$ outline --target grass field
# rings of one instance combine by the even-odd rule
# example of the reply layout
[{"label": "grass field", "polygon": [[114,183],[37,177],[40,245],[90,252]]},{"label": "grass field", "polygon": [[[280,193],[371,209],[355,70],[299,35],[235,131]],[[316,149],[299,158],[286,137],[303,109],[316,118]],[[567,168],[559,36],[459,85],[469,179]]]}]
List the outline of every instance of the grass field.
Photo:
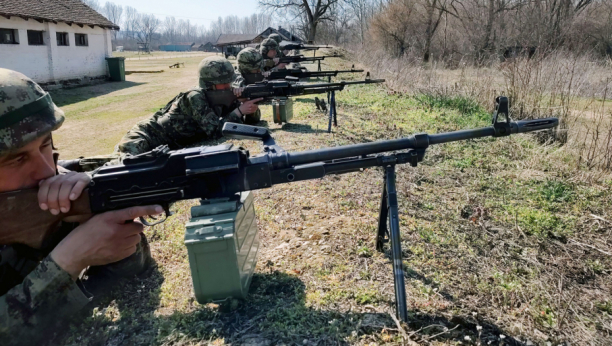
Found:
[{"label": "grass field", "polygon": [[[105,297],[95,300],[85,319],[51,339],[50,344],[85,345],[333,345],[344,344],[367,345],[522,345],[612,345],[612,238],[611,178],[607,173],[576,171],[565,148],[539,144],[535,136],[519,135],[508,138],[474,140],[431,147],[419,168],[397,167],[401,230],[410,322],[398,325],[394,320],[393,274],[388,252],[380,253],[373,248],[383,179],[380,168],[255,191],[257,216],[263,244],[249,297],[244,301],[201,305],[195,302],[183,238],[190,202],[176,204],[178,214],[147,232],[158,267],[147,276],[118,284]],[[262,106],[264,123],[286,150],[294,151],[402,137],[415,132],[434,133],[489,125],[491,112],[464,98],[429,99],[392,93],[380,86],[355,86],[337,94],[339,127],[328,135],[326,115],[316,111],[312,97],[296,98],[293,123],[281,126],[272,123],[270,106]],[[196,66],[201,58],[185,58],[185,68],[168,70],[169,60],[126,61],[127,69],[166,69],[162,74],[130,74],[127,81],[52,92],[53,99],[66,111],[67,120],[54,139],[64,159],[109,153],[124,133],[139,120],[148,116],[177,94],[197,84]],[[324,68],[348,68],[348,60],[329,60]],[[234,141],[254,152],[260,151],[256,142]]]}]

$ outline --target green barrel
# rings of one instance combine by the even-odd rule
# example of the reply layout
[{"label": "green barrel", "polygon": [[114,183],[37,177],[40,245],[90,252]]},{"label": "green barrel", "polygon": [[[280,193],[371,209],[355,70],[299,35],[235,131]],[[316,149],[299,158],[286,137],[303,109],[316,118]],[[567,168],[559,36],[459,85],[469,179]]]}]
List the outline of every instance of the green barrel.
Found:
[{"label": "green barrel", "polygon": [[125,57],[107,57],[106,59],[109,67],[110,79],[113,81],[125,81]]}]

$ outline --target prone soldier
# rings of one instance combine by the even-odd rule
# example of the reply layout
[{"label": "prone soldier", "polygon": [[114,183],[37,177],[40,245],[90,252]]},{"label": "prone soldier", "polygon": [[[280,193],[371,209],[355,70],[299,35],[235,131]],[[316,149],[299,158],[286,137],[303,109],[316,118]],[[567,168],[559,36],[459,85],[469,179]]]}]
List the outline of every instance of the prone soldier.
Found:
[{"label": "prone soldier", "polygon": [[258,119],[245,119],[251,114],[256,114],[258,110],[257,102],[262,99],[255,99],[242,102],[237,101],[231,89],[231,84],[235,78],[234,68],[228,60],[221,57],[214,56],[203,59],[199,66],[199,86],[179,94],[164,107],[148,119],[140,122],[136,125],[124,136],[116,147],[116,151],[122,154],[128,154],[137,155],[151,150],[161,145],[167,145],[172,149],[182,148],[203,141],[217,138],[221,136],[221,130],[225,122],[246,123],[257,123]]},{"label": "prone soldier", "polygon": [[284,69],[286,65],[285,63],[279,63],[279,53],[280,53],[278,44],[273,38],[267,38],[263,40],[260,46],[260,52],[264,60],[264,64],[263,66],[265,71],[268,71],[274,68],[279,69]]},{"label": "prone soldier", "polygon": [[[0,244],[0,338],[3,344],[23,344],[30,345],[39,343],[48,330],[54,331],[55,324],[64,322],[87,304],[92,299],[86,288],[91,281],[84,282],[78,278],[89,267],[89,277],[130,277],[144,271],[152,262],[146,238],[142,235],[143,225],[137,222],[125,222],[141,216],[158,214],[164,210],[159,206],[142,206],[104,213],[88,218],[81,218],[59,223],[52,239],[46,242],[37,250],[21,244]],[[52,133],[60,127],[64,120],[64,113],[53,102],[49,94],[34,82],[22,74],[11,70],[0,68],[0,193],[30,188],[38,186],[38,205],[33,205],[56,215],[70,211],[72,201],[77,199],[91,180],[87,174],[71,172],[57,166],[57,156],[54,152]]]}]

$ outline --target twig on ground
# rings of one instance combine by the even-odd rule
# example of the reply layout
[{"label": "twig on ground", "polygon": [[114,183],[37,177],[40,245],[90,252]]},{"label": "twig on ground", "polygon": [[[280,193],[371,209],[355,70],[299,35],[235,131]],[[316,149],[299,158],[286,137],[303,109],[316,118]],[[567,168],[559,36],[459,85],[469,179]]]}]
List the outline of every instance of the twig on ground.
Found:
[{"label": "twig on ground", "polygon": [[[446,329],[445,330],[437,334],[431,336],[426,339],[429,340],[430,340],[439,336],[447,333],[454,330],[459,327],[459,324],[456,325],[456,326],[450,329],[446,328],[448,327],[442,326]],[[439,326],[441,325],[436,325]]]},{"label": "twig on ground", "polygon": [[408,339],[408,336],[406,332],[401,325],[400,321],[397,318],[392,312],[388,312],[388,315],[392,318],[396,325],[404,340],[408,340],[410,342],[412,341]]},{"label": "twig on ground", "polygon": [[586,244],[570,239],[570,241],[580,246],[587,247],[592,249],[609,256],[612,256],[612,253],[605,251],[588,244]]}]

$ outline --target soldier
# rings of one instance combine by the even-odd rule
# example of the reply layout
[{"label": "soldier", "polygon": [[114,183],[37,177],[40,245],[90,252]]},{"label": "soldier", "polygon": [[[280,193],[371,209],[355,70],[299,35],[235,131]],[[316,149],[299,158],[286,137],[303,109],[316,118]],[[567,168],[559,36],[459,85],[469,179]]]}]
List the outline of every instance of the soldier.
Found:
[{"label": "soldier", "polygon": [[281,48],[280,44],[282,41],[282,37],[278,34],[275,33],[268,36],[268,38],[272,39],[277,42],[279,48],[278,57],[283,57],[288,55],[289,51],[287,50],[281,50]]},{"label": "soldier", "polygon": [[244,122],[253,123],[259,119],[245,119],[245,115],[254,114],[258,111],[257,103],[263,99],[256,99],[243,102],[239,102],[231,89],[231,83],[235,78],[234,68],[229,61],[221,57],[214,56],[203,59],[199,65],[199,86],[186,92],[180,93],[162,109],[158,111],[150,118],[140,122],[122,138],[116,149],[119,153],[137,155],[151,150],[161,145],[167,145],[172,149],[179,149],[203,141],[220,137],[222,128],[225,122],[233,122],[240,123]]},{"label": "soldier", "polygon": [[238,62],[236,77],[231,86],[235,88],[240,88],[250,84],[262,81],[268,73],[262,72],[263,62],[263,57],[255,48],[247,47],[239,52],[237,56],[237,64]]},{"label": "soldier", "polygon": [[[132,276],[145,270],[152,262],[146,238],[142,235],[143,225],[137,222],[125,222],[141,216],[157,214],[163,210],[159,205],[124,209],[97,215],[87,220],[69,220],[74,222],[61,222],[53,238],[40,249],[33,249],[21,244],[0,244],[0,339],[3,344],[38,344],[47,334],[47,329],[54,333],[55,323],[62,323],[84,307],[92,298],[85,288],[90,281],[83,282],[78,278],[88,266],[94,276]],[[50,95],[21,73],[0,68],[0,192],[5,192],[38,187],[39,207],[56,215],[69,212],[71,201],[78,198],[91,179],[87,174],[65,171],[57,166],[53,146],[52,132],[58,129],[64,121],[64,114],[52,101]]]},{"label": "soldier", "polygon": [[284,69],[287,63],[279,63],[279,57],[278,59],[279,50],[278,43],[274,40],[270,38],[265,38],[267,39],[263,40],[260,46],[260,52],[264,59],[264,70],[266,71],[270,70],[274,68],[280,69]]},{"label": "soldier", "polygon": [[[261,54],[256,49],[251,47],[247,47],[239,52],[237,56],[237,61],[238,63],[236,77],[232,83],[236,95],[240,95],[244,86],[262,81],[269,72],[262,72],[263,58]],[[261,120],[261,111],[258,109],[254,114],[250,114],[245,117],[250,121],[246,122],[250,124],[255,124]]]}]

